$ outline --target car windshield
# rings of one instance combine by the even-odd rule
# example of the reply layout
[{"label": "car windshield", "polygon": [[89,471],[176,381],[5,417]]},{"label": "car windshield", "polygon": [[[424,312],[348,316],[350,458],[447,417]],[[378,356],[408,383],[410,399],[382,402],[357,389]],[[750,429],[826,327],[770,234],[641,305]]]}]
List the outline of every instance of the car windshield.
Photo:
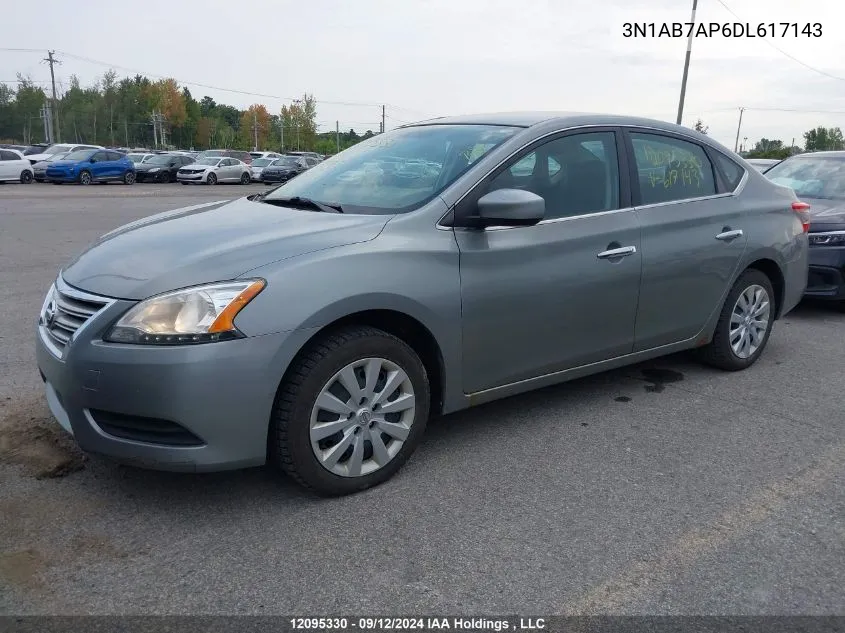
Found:
[{"label": "car windshield", "polygon": [[61,152],[63,153],[56,154],[52,156],[49,160],[54,161],[63,160],[67,158],[70,154],[72,152]]},{"label": "car windshield", "polygon": [[272,161],[272,159],[264,158],[257,158],[253,160],[252,165],[255,167],[263,167],[270,164]]},{"label": "car windshield", "polygon": [[89,159],[95,154],[97,150],[79,150],[68,153],[64,160],[70,161],[77,162],[85,161]]},{"label": "car windshield", "polygon": [[166,155],[154,155],[143,161],[143,163],[158,165],[162,165],[167,164],[172,160],[172,156],[164,154]]},{"label": "car windshield", "polygon": [[822,157],[809,155],[788,159],[766,171],[765,176],[777,184],[792,188],[799,197],[831,199],[845,199],[845,156],[832,156]]},{"label": "car windshield", "polygon": [[72,146],[64,144],[55,144],[57,145],[52,145],[42,151],[43,154],[55,154],[65,152],[69,152],[72,148]]},{"label": "car windshield", "polygon": [[147,155],[143,154],[131,153],[126,156],[134,163],[141,163]]},{"label": "car windshield", "polygon": [[[321,162],[265,196],[267,201],[288,199],[296,197],[342,206],[344,213],[398,213],[410,211],[426,203],[452,183],[480,158],[515,134],[520,128],[485,125],[428,125],[396,129],[374,137],[338,154],[331,161]],[[404,169],[407,163],[424,164],[425,168]]]},{"label": "car windshield", "polygon": [[198,156],[200,158],[217,157],[221,157],[225,155],[225,152],[222,150],[208,150],[200,153]]},{"label": "car windshield", "polygon": [[274,160],[271,164],[274,166],[282,166],[287,167],[296,166],[298,163],[298,157],[292,156],[287,156]]},{"label": "car windshield", "polygon": [[221,160],[221,158],[207,157],[208,158],[203,158],[194,163],[200,165],[212,166],[216,166]]}]

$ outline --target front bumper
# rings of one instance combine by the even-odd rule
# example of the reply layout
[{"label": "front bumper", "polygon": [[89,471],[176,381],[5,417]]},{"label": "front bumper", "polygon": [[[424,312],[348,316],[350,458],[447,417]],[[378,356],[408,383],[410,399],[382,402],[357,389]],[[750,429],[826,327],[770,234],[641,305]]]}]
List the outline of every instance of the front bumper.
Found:
[{"label": "front bumper", "polygon": [[193,173],[177,173],[177,180],[180,182],[204,182],[205,172]]},{"label": "front bumper", "polygon": [[[306,330],[191,346],[152,347],[106,343],[101,339],[113,322],[136,302],[116,300],[107,304],[76,331],[67,346],[59,350],[43,325],[36,326],[36,359],[45,386],[48,405],[60,425],[73,435],[81,449],[136,466],[171,471],[209,471],[262,465],[266,459],[268,425],[276,391],[287,365],[311,332]],[[75,291],[59,280],[56,285],[63,291]]]},{"label": "front bumper", "polygon": [[45,173],[45,179],[51,182],[76,182],[78,178],[78,174],[74,173],[64,172],[53,172],[48,169]]},{"label": "front bumper", "polygon": [[156,172],[136,171],[136,182],[149,182],[165,180],[165,179],[169,180],[168,172],[164,171]]},{"label": "front bumper", "polygon": [[807,287],[804,296],[813,298],[840,301],[845,299],[845,246],[811,246],[809,250],[809,270]]},{"label": "front bumper", "polygon": [[277,183],[282,182],[280,183],[286,182],[292,178],[296,174],[288,173],[269,173],[264,172],[261,176],[261,181],[269,183],[270,182]]}]

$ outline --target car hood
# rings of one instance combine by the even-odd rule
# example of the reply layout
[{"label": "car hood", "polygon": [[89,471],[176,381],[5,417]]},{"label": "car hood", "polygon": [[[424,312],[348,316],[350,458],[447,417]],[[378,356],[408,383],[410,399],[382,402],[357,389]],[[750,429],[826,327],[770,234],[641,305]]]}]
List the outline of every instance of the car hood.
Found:
[{"label": "car hood", "polygon": [[816,199],[812,198],[800,198],[804,201],[810,204],[811,224],[810,232],[814,231],[831,230],[833,226],[840,229],[845,228],[845,200]]},{"label": "car hood", "polygon": [[49,163],[49,166],[63,167],[74,166],[80,165],[82,161],[72,161],[60,160],[58,161],[53,161]]},{"label": "car hood", "polygon": [[85,291],[109,297],[137,300],[171,290],[204,283],[234,279],[255,268],[307,253],[374,239],[389,220],[389,216],[345,215],[287,208],[256,202],[244,198],[230,202],[222,201],[197,205],[155,215],[124,226],[104,235],[64,269],[61,274],[66,282]]},{"label": "car hood", "polygon": [[43,154],[39,154],[27,155],[23,157],[28,160],[37,162],[47,160],[51,158],[54,154],[45,154],[41,153]]}]

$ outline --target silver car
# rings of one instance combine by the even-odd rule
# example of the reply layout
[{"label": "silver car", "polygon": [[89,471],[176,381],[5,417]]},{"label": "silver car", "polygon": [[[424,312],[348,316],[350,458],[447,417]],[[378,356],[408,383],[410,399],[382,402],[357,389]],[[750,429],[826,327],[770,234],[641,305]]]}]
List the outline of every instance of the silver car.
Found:
[{"label": "silver car", "polygon": [[235,158],[223,157],[205,157],[181,168],[177,172],[177,180],[184,185],[191,184],[200,184],[215,185],[219,183],[231,183],[250,184],[252,177],[249,165]]},{"label": "silver car", "polygon": [[[270,191],[234,201],[200,204],[143,219],[108,233],[61,270],[45,298],[36,333],[37,359],[53,415],[85,450],[149,468],[195,471],[275,464],[305,486],[325,496],[353,493],[391,478],[419,444],[429,417],[682,350],[694,349],[704,362],[731,371],[749,368],[764,351],[774,323],[799,302],[808,276],[808,211],[791,189],[775,184],[711,138],[679,126],[631,117],[531,113],[444,118],[391,130],[359,144]],[[347,177],[369,164],[393,163],[397,159],[425,164],[426,169],[381,170],[365,180]]]}]

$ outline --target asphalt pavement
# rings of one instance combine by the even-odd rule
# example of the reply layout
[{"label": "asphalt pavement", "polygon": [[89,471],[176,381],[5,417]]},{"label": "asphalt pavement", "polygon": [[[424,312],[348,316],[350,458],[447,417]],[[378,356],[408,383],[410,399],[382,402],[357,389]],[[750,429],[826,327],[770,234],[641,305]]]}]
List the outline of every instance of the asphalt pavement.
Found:
[{"label": "asphalt pavement", "polygon": [[206,475],[147,472],[80,455],[50,417],[33,357],[34,324],[45,293],[60,266],[98,236],[137,218],[182,206],[241,196],[264,187],[155,185],[55,186],[0,185],[0,613],[13,614],[440,614],[845,614],[845,370],[845,312],[825,305],[803,305],[777,324],[762,359],[747,372],[726,373],[700,366],[686,355],[678,355],[497,402],[433,421],[421,446],[397,477],[376,489],[341,499],[316,499],[270,468]]}]

